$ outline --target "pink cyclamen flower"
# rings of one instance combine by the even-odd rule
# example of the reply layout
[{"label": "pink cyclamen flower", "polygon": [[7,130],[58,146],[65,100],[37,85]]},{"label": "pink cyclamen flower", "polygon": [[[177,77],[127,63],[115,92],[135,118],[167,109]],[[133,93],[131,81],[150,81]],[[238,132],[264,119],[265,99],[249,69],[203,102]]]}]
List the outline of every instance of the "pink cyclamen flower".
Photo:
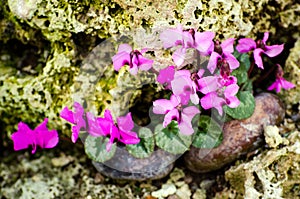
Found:
[{"label": "pink cyclamen flower", "polygon": [[173,95],[172,95],[170,99],[171,100],[163,99],[159,99],[153,102],[153,112],[156,114],[166,114],[164,118],[163,127],[167,127],[167,125],[171,123],[172,119],[178,122],[178,126],[181,133],[185,135],[190,135],[194,133],[191,122],[194,116],[200,112],[198,108],[194,106],[190,106],[185,108],[182,107],[181,98],[177,96]]},{"label": "pink cyclamen flower", "polygon": [[98,121],[103,133],[110,136],[110,139],[106,146],[106,151],[110,151],[112,145],[115,140],[119,141],[125,144],[137,144],[141,141],[138,137],[137,133],[132,131],[132,130],[134,126],[130,111],[126,116],[118,117],[117,120],[117,124],[115,124],[111,114],[109,110],[105,110],[104,117],[105,118],[98,118]]},{"label": "pink cyclamen flower", "polygon": [[264,69],[262,60],[261,55],[261,54],[265,54],[270,57],[274,57],[281,53],[282,52],[284,48],[284,44],[278,45],[272,45],[270,46],[266,45],[269,35],[269,32],[265,32],[264,35],[263,39],[256,42],[253,39],[249,38],[243,38],[238,41],[238,46],[237,44],[236,48],[239,53],[246,53],[252,50],[254,50],[253,52],[255,63],[259,68]]},{"label": "pink cyclamen flower", "polygon": [[165,85],[166,90],[167,89],[171,89],[171,82],[174,78],[175,72],[175,67],[173,66],[169,66],[165,68],[160,70],[159,73],[158,77],[157,75],[157,80],[160,84]]},{"label": "pink cyclamen flower", "polygon": [[176,50],[173,54],[172,57],[174,62],[177,66],[181,66],[183,64],[186,52],[187,49],[192,48],[196,49],[200,54],[205,56],[210,54],[212,52],[213,48],[213,43],[212,39],[214,38],[215,34],[212,32],[198,32],[193,29],[187,30],[183,30],[181,26],[176,27],[178,28],[174,28],[168,29],[164,31],[160,34],[160,40],[163,41],[164,48],[169,48],[177,46],[182,46]]},{"label": "pink cyclamen flower", "polygon": [[75,111],[73,112],[66,107],[61,111],[60,116],[60,117],[73,124],[75,125],[72,128],[72,134],[71,139],[74,144],[77,140],[79,135],[80,130],[86,130],[86,122],[84,118],[85,116],[84,110],[82,106],[77,102],[74,102],[74,107]]},{"label": "pink cyclamen flower", "polygon": [[142,54],[148,50],[146,49],[142,49],[141,53],[137,50],[132,50],[131,46],[127,44],[121,44],[118,49],[118,53],[112,57],[113,64],[116,71],[119,71],[121,67],[125,65],[129,65],[129,72],[134,75],[136,75],[139,69],[147,71],[151,68],[153,64],[153,60],[148,59],[144,57],[143,56]]},{"label": "pink cyclamen flower", "polygon": [[275,82],[270,85],[272,86],[269,86],[267,90],[271,90],[275,89],[277,93],[281,91],[281,87],[282,88],[287,90],[295,87],[295,85],[293,83],[289,82],[283,78],[283,73],[284,75],[282,67],[278,64],[277,65],[277,69],[276,78]]},{"label": "pink cyclamen flower", "polygon": [[221,116],[223,113],[223,106],[226,105],[232,108],[236,108],[240,103],[239,99],[235,96],[239,90],[239,86],[237,84],[237,79],[233,76],[224,77],[220,75],[217,75],[213,76],[207,76],[202,78],[198,80],[199,87],[200,87],[199,91],[206,95],[200,99],[201,106],[206,110],[209,109],[213,108],[217,109],[218,112]]},{"label": "pink cyclamen flower", "polygon": [[235,38],[230,38],[224,41],[220,44],[219,41],[216,41],[214,50],[211,54],[207,67],[209,71],[213,74],[219,63],[220,64],[226,64],[228,65],[230,70],[233,70],[238,68],[239,66],[239,62],[232,54],[234,51],[233,47],[234,39]]},{"label": "pink cyclamen flower", "polygon": [[182,97],[181,98],[181,104],[186,105],[191,98],[192,103],[195,104],[199,104],[199,98],[197,92],[198,88],[197,81],[203,75],[204,71],[203,68],[196,73],[191,74],[189,70],[180,70],[175,72],[174,78],[171,82],[171,87],[174,94],[174,95]]},{"label": "pink cyclamen flower", "polygon": [[37,126],[34,130],[31,130],[25,123],[21,122],[18,125],[18,131],[13,133],[11,137],[14,143],[14,150],[20,150],[28,148],[31,144],[32,148],[32,154],[36,152],[36,149],[38,145],[42,148],[52,148],[56,146],[59,140],[58,134],[56,130],[48,130],[47,128],[48,118],[45,118],[43,122]]}]

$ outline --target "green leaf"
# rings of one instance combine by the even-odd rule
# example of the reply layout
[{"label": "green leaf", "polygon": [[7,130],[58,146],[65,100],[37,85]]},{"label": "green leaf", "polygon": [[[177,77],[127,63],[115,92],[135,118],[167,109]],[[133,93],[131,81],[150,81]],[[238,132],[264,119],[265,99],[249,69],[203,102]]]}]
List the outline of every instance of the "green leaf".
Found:
[{"label": "green leaf", "polygon": [[175,154],[181,154],[188,150],[191,144],[191,136],[182,135],[179,130],[177,122],[173,121],[165,128],[164,129],[162,124],[157,125],[155,128],[155,137],[156,145],[160,148],[170,153]]},{"label": "green leaf", "polygon": [[106,149],[106,145],[109,140],[109,138],[103,137],[102,136],[98,137],[91,136],[89,135],[86,139],[84,144],[85,148],[85,151],[89,158],[97,162],[104,162],[112,158],[114,155],[116,151],[116,144],[114,143],[111,148],[109,152]]},{"label": "green leaf", "polygon": [[233,71],[231,75],[235,76],[237,78],[238,84],[239,85],[243,84],[244,83],[249,81],[248,76],[248,71],[250,67],[250,62],[249,55],[245,53],[244,54],[240,54],[236,55],[236,58],[239,60],[240,64],[239,68],[238,68],[234,70]]},{"label": "green leaf", "polygon": [[242,91],[237,93],[237,97],[240,101],[240,105],[236,108],[231,108],[227,106],[224,106],[224,111],[229,115],[235,119],[244,119],[249,117],[253,114],[255,106],[255,101],[254,97],[251,92],[247,91]]},{"label": "green leaf", "polygon": [[206,115],[201,115],[199,120],[198,129],[194,135],[193,136],[193,141],[192,145],[197,148],[213,148],[218,146],[222,141],[222,126],[215,121],[213,118]]},{"label": "green leaf", "polygon": [[137,158],[145,158],[149,157],[154,150],[154,139],[152,131],[148,128],[143,127],[141,128],[140,129],[138,135],[140,139],[140,141],[138,144],[130,145],[126,145],[126,148],[128,152],[132,155]]}]

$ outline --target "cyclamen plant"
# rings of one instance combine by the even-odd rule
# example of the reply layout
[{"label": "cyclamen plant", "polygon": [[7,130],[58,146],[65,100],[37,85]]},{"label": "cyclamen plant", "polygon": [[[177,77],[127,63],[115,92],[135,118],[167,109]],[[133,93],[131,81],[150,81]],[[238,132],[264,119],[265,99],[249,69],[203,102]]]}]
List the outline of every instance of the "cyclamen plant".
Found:
[{"label": "cyclamen plant", "polygon": [[[134,123],[130,111],[124,116],[117,117],[114,121],[110,110],[105,110],[102,118],[85,111],[81,104],[74,102],[74,112],[67,107],[60,112],[60,117],[73,124],[71,140],[75,143],[81,135],[85,145],[85,151],[91,159],[100,162],[104,162],[110,159],[115,155],[117,146],[125,147],[130,154],[138,158],[148,158],[157,147],[173,154],[182,154],[192,146],[200,148],[214,147],[221,142],[222,127],[216,122],[209,119],[209,112],[215,109],[220,117],[225,116],[230,119],[244,119],[251,116],[255,107],[252,85],[253,68],[255,63],[260,70],[264,70],[262,54],[272,57],[279,55],[283,51],[284,45],[273,45],[269,46],[266,44],[269,36],[268,32],[264,33],[263,39],[255,41],[250,38],[243,38],[238,40],[236,48],[234,48],[235,38],[230,38],[222,42],[214,40],[215,32],[199,32],[194,29],[184,30],[180,25],[176,28],[168,29],[163,31],[160,36],[164,49],[171,49],[174,65],[163,67],[158,72],[152,68],[154,61],[146,57],[147,49],[135,50],[128,44],[121,44],[118,48],[118,53],[111,58],[115,70],[119,71],[122,67],[128,66],[128,71],[133,75],[138,74],[140,70],[157,73],[157,83],[162,85],[169,97],[164,98],[153,101],[153,113],[158,116],[163,115],[163,121],[154,121],[154,127],[145,127],[137,128]],[[34,154],[37,144],[42,148],[52,148],[58,143],[57,131],[48,131],[45,125],[48,119],[32,132],[24,123],[19,123],[19,130],[12,135],[15,150],[20,150],[32,145]],[[283,78],[283,68],[278,64],[274,64],[277,68],[276,81],[266,89],[278,92],[282,89],[290,89],[296,86]],[[215,142],[211,145],[205,143],[209,135],[206,133],[213,124],[216,135],[212,136]],[[198,64],[187,64],[187,50],[194,50],[194,58]],[[200,65],[198,61],[205,57],[208,61],[207,65]],[[31,139],[24,141],[27,137]]]}]

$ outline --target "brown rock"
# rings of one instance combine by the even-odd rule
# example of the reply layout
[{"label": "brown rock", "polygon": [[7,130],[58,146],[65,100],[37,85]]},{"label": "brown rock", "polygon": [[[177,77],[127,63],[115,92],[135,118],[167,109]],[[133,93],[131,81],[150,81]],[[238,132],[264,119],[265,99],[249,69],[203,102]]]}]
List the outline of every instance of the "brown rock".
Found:
[{"label": "brown rock", "polygon": [[225,123],[223,127],[223,141],[218,147],[211,149],[196,148],[192,147],[189,152],[186,153],[184,157],[186,165],[192,171],[199,173],[203,173],[213,171],[219,169],[235,160],[241,156],[259,147],[259,144],[262,143],[263,127],[267,125],[272,125],[279,124],[284,119],[285,109],[283,104],[277,96],[269,93],[262,93],[255,98],[256,106],[253,115],[249,118],[242,120],[233,120]]}]

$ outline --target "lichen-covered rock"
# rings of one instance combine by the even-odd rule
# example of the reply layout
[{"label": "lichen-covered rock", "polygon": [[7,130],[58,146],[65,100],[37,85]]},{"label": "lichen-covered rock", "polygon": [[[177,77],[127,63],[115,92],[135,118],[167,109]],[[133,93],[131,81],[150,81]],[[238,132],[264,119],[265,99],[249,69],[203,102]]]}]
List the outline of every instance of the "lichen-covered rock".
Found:
[{"label": "lichen-covered rock", "polygon": [[[179,1],[172,0],[164,1],[122,1],[118,0],[110,1],[96,1],[92,2],[72,0],[63,1],[53,0],[9,0],[0,2],[0,74],[1,78],[0,109],[0,121],[3,125],[2,131],[9,134],[16,130],[17,123],[22,120],[35,126],[44,117],[50,117],[49,124],[54,128],[58,128],[62,125],[57,115],[63,106],[72,106],[72,99],[83,100],[83,96],[89,96],[89,108],[95,113],[101,113],[106,107],[115,108],[114,115],[122,114],[123,110],[117,112],[128,104],[128,96],[138,97],[141,93],[139,87],[133,87],[137,92],[126,92],[114,89],[122,74],[126,77],[126,73],[115,75],[109,68],[101,78],[96,76],[102,72],[94,72],[101,67],[92,67],[94,74],[84,72],[82,63],[87,56],[103,39],[120,35],[128,35],[133,37],[135,47],[144,47],[150,45],[151,49],[158,47],[157,35],[161,30],[181,24],[186,28],[192,27],[203,31],[208,30],[215,31],[218,38],[246,36],[257,37],[256,33],[267,31],[274,33],[283,30],[277,27],[288,27],[280,38],[289,43],[290,35],[290,30],[297,30],[297,20],[291,16],[297,16],[297,5],[290,1],[281,0],[274,4],[268,4],[269,0],[233,1],[216,0],[210,1],[185,0]],[[154,64],[156,68],[170,64],[171,58],[160,51],[154,53],[158,61]],[[141,81],[147,85],[154,77],[147,77]],[[127,85],[140,82],[140,80],[134,80]],[[95,93],[91,94],[87,91],[90,87]],[[121,96],[121,100],[115,100]],[[71,131],[62,131],[67,133]]]},{"label": "lichen-covered rock", "polygon": [[299,181],[300,144],[299,133],[298,131],[293,131],[288,138],[291,143],[280,148],[268,150],[257,156],[252,160],[230,168],[225,174],[226,180],[231,184],[231,192],[236,192],[237,198],[297,198],[299,191],[298,187]]},{"label": "lichen-covered rock", "polygon": [[218,147],[210,149],[192,147],[184,156],[186,165],[192,171],[199,173],[203,173],[216,170],[221,168],[225,165],[232,162],[242,155],[247,153],[257,148],[262,141],[263,127],[267,125],[272,125],[279,124],[284,119],[285,111],[284,105],[277,96],[269,93],[262,93],[255,98],[256,104],[254,112],[251,117],[243,120],[233,120],[225,123],[223,127],[223,141]]},{"label": "lichen-covered rock", "polygon": [[72,103],[72,99],[67,97],[66,95],[70,94],[70,87],[67,85],[72,85],[73,77],[76,73],[77,69],[71,66],[70,59],[65,53],[55,53],[53,58],[48,61],[41,74],[37,75],[23,75],[21,72],[19,75],[13,76],[4,73],[0,78],[1,87],[0,88],[0,111],[1,121],[5,123],[5,132],[9,134],[15,130],[15,127],[21,120],[30,124],[35,124],[41,122],[44,116],[50,118],[49,126],[57,128],[61,125],[61,121],[57,115],[61,110],[63,106]]},{"label": "lichen-covered rock", "polygon": [[[43,197],[48,199],[61,198],[71,199],[74,198],[109,198],[124,199],[141,198],[142,195],[148,195],[157,188],[150,184],[145,183],[144,186],[132,183],[121,184],[117,181],[113,181],[96,172],[96,171],[83,153],[81,149],[75,147],[75,148],[64,153],[56,149],[49,151],[42,151],[40,155],[31,156],[30,153],[13,153],[6,157],[1,157],[0,168],[0,198],[39,198]],[[69,145],[66,149],[70,149],[73,145]]]},{"label": "lichen-covered rock", "polygon": [[292,82],[296,87],[292,89],[287,91],[283,91],[283,92],[282,96],[286,103],[292,105],[292,104],[296,104],[300,102],[300,39],[299,39],[295,42],[294,46],[290,51],[290,53],[285,65],[284,69],[287,77],[287,80]]}]

